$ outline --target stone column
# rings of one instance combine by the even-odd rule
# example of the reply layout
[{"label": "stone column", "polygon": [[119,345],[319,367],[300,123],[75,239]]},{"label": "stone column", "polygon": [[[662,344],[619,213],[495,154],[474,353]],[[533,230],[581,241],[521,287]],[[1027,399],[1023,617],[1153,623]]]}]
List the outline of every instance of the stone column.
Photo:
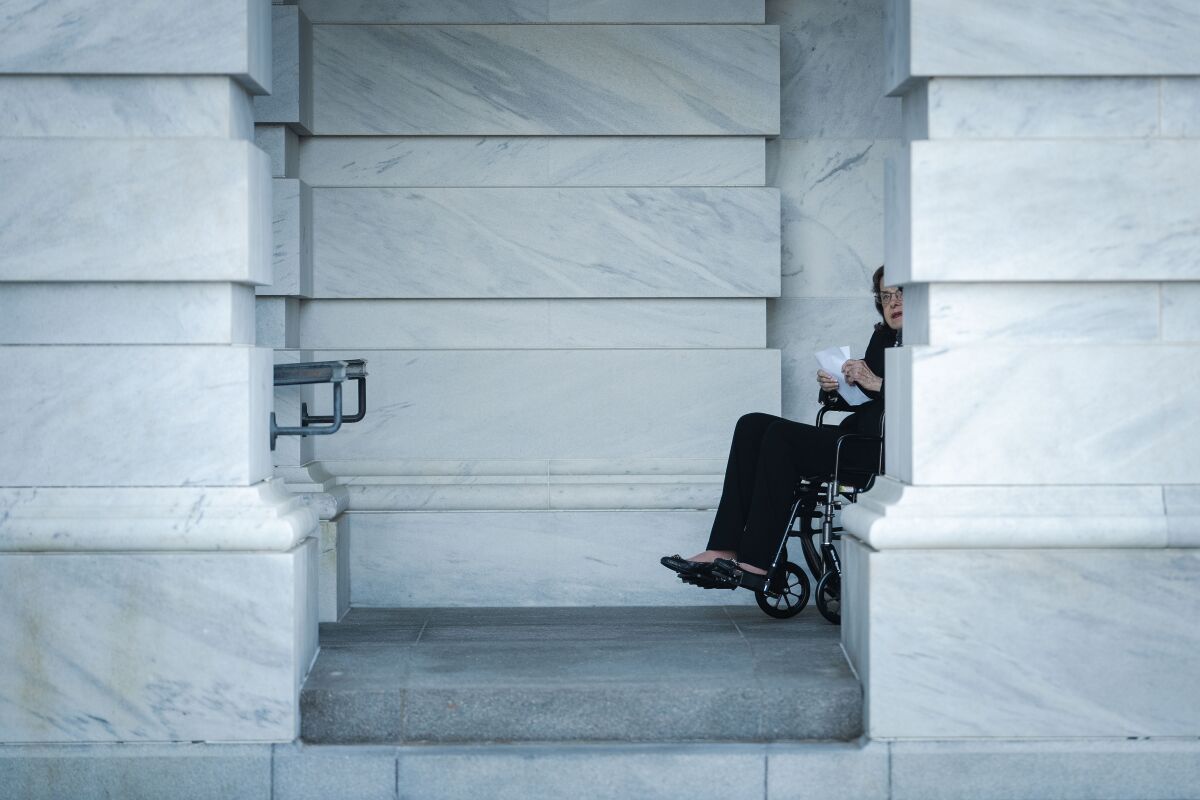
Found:
[{"label": "stone column", "polygon": [[314,515],[270,477],[267,424],[271,394],[271,350],[255,346],[254,285],[271,283],[270,159],[253,144],[253,95],[270,90],[270,4],[262,0],[228,0],[171,6],[140,0],[107,6],[81,2],[21,3],[0,19],[0,271],[0,401],[5,416],[0,445],[0,742],[291,741],[298,731],[297,691],[316,649]]},{"label": "stone column", "polygon": [[905,348],[889,353],[887,477],[845,516],[847,607],[843,638],[867,691],[869,736],[879,739],[975,739],[974,747],[1038,747],[1036,740],[1091,738],[1093,749],[1118,751],[1129,738],[1200,735],[1200,636],[1193,622],[1200,610],[1200,425],[1195,399],[1200,389],[1200,78],[1200,14],[1190,2],[1077,1],[1048,4],[989,0],[904,0],[891,3],[889,27],[890,90],[903,97],[907,146],[889,174],[886,247],[889,280],[906,288]]}]

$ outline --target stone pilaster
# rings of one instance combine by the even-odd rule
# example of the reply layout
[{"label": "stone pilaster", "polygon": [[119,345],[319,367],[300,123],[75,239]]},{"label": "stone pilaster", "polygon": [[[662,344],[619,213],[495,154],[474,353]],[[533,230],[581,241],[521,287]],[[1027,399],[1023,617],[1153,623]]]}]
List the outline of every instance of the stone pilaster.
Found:
[{"label": "stone pilaster", "polygon": [[868,693],[868,735],[885,739],[996,739],[1194,737],[1200,732],[1200,696],[1190,678],[1200,667],[1200,641],[1191,622],[1200,610],[1200,514],[1200,429],[1195,412],[1200,344],[1194,323],[1200,259],[1199,142],[1196,136],[1200,19],[1189,2],[1163,2],[1153,15],[1136,2],[1054,4],[906,0],[892,4],[888,40],[891,89],[903,97],[907,143],[889,171],[887,253],[889,280],[906,287],[906,348],[889,353],[888,476],[846,516],[847,613],[843,637]]},{"label": "stone pilaster", "polygon": [[255,346],[255,286],[272,283],[270,158],[254,144],[254,95],[270,91],[270,4],[264,0],[226,0],[171,9],[147,0],[108,7],[83,2],[40,5],[0,22],[0,105],[0,354],[0,404],[8,419],[0,439],[0,706],[0,742],[185,741],[291,741],[298,730],[297,692],[316,649],[315,516],[272,478],[266,424],[271,407],[271,351]]}]

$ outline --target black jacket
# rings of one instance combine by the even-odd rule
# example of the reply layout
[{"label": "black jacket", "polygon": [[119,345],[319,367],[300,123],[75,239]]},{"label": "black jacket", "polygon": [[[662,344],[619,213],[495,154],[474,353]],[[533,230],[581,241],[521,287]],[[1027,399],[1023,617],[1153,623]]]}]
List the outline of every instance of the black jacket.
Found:
[{"label": "black jacket", "polygon": [[[863,388],[863,392],[871,398],[868,402],[852,408],[853,412],[839,424],[839,428],[848,433],[860,433],[878,436],[882,432],[881,423],[884,413],[884,393],[886,381],[877,392]],[[897,332],[883,323],[878,323],[875,328],[863,359],[872,371],[883,380],[885,371],[885,350],[897,345]],[[840,401],[836,394],[822,392],[821,398],[822,402],[828,402],[830,398]]]}]

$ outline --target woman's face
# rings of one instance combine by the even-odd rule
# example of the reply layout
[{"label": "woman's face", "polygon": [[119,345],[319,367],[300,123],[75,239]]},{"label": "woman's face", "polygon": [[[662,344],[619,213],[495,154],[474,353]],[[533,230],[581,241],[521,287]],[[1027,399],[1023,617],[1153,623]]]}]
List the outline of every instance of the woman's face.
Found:
[{"label": "woman's face", "polygon": [[903,326],[903,288],[896,287],[882,286],[879,295],[883,309],[885,322],[892,330],[900,330]]}]

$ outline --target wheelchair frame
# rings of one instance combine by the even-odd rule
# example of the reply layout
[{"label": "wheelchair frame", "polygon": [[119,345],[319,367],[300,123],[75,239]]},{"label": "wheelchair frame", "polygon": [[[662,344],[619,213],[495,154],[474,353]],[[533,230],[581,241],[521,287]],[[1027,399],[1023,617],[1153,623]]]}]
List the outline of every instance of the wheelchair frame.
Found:
[{"label": "wheelchair frame", "polygon": [[[798,615],[807,604],[811,593],[809,580],[802,567],[788,560],[786,545],[789,538],[798,536],[806,565],[816,580],[816,605],[822,616],[832,624],[840,624],[841,559],[833,542],[840,541],[842,526],[834,526],[834,514],[842,509],[845,503],[856,502],[860,493],[870,489],[877,475],[883,472],[883,421],[881,417],[881,434],[877,436],[862,434],[844,434],[837,439],[833,474],[826,479],[802,478],[797,484],[786,527],[767,574],[767,588],[755,594],[759,607],[771,617],[783,619]],[[844,444],[857,441],[878,444],[877,470],[848,469],[844,471],[864,480],[848,484],[842,482],[842,453]],[[816,427],[823,427],[825,415],[830,411],[853,412],[854,408],[839,397],[819,410],[816,421]],[[813,520],[821,520],[818,528],[812,527]],[[812,540],[820,535],[819,548]]]}]

